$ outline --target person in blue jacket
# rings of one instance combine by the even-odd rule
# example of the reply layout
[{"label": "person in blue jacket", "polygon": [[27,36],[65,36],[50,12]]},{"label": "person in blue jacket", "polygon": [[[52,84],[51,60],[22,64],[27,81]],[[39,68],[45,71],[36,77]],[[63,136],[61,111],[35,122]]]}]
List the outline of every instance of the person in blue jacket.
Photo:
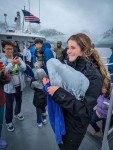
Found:
[{"label": "person in blue jacket", "polygon": [[[108,68],[108,70],[111,75],[110,74],[111,82],[112,84],[113,82],[113,65],[109,65]],[[112,52],[111,57],[110,55],[109,63],[113,63],[113,45],[111,48]]]},{"label": "person in blue jacket", "polygon": [[36,61],[36,56],[34,55],[35,51],[35,45],[31,44],[31,46],[29,47],[31,55],[31,63],[30,64],[31,68],[34,68],[34,64],[35,64],[37,60]]},{"label": "person in blue jacket", "polygon": [[43,43],[42,45],[41,41],[40,43],[41,39],[36,39],[34,43],[38,45],[39,43],[40,46],[39,53],[43,55],[42,58],[43,68],[48,75],[46,64],[46,63],[49,59],[54,58],[54,57],[53,53],[51,49],[51,45],[47,42]]}]

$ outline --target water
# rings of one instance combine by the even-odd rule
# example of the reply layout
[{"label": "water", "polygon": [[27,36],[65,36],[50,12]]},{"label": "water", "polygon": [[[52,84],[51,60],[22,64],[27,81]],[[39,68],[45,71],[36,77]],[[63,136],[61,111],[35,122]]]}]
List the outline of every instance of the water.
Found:
[{"label": "water", "polygon": [[[108,60],[106,59],[109,58],[112,52],[110,48],[96,48],[97,52],[98,51],[101,58],[103,62],[103,63],[107,63]],[[103,57],[103,58],[102,59],[102,57]]]},{"label": "water", "polygon": [[[112,52],[110,48],[96,48],[97,52],[98,51],[101,58],[104,64],[109,63],[109,59]],[[110,75],[108,71],[108,66],[105,65],[105,67],[107,71],[108,77],[110,77]]]}]

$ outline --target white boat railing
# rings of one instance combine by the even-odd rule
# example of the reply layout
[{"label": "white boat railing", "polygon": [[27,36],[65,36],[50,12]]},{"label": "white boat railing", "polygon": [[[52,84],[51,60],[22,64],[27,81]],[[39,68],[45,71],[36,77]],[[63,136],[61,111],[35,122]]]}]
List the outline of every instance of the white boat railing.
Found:
[{"label": "white boat railing", "polygon": [[108,108],[108,112],[106,122],[104,134],[102,142],[102,145],[101,150],[110,150],[108,137],[113,131],[113,126],[110,130],[109,127],[110,129],[110,124],[112,115],[113,105],[113,88],[111,92],[110,103]]},{"label": "white boat railing", "polygon": [[109,61],[109,57],[101,57],[102,60],[106,60],[107,64]]},{"label": "white boat railing", "polygon": [[106,66],[113,65],[113,63],[105,63],[104,65]]},{"label": "white boat railing", "polygon": [[[113,128],[112,126],[110,130],[110,125],[111,119],[113,112],[113,83],[111,83],[112,90],[111,93],[110,99],[110,103],[108,107],[108,112],[106,122],[104,134],[102,142],[102,145],[101,150],[110,150],[109,143],[108,135],[109,136],[112,132],[113,134]],[[113,65],[113,63],[106,63],[108,64],[103,64],[106,66]],[[113,74],[111,74],[109,75],[113,75]]]}]

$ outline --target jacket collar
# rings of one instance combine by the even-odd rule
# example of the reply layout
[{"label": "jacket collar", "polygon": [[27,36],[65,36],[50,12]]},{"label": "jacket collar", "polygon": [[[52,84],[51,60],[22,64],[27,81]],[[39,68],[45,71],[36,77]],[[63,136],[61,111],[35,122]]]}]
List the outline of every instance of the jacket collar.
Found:
[{"label": "jacket collar", "polygon": [[45,42],[42,47],[40,51],[38,52],[42,54],[43,54],[46,48],[49,48],[50,50],[51,46],[48,42]]},{"label": "jacket collar", "polygon": [[78,56],[76,60],[73,62],[69,62],[68,60],[68,65],[74,68],[75,69],[80,71],[84,69],[87,62],[87,60],[85,60],[82,56]]}]

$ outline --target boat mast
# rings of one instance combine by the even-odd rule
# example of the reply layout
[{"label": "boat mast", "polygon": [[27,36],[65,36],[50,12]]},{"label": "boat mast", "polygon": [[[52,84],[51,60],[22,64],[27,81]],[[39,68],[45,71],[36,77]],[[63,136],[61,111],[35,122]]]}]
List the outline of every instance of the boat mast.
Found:
[{"label": "boat mast", "polygon": [[[23,16],[23,21],[22,32],[24,32],[24,18]],[[25,11],[25,7],[24,5],[24,9]]]},{"label": "boat mast", "polygon": [[39,20],[40,18],[40,0],[39,1]]},{"label": "boat mast", "polygon": [[[40,0],[39,1],[39,20],[40,18]],[[39,34],[40,32],[40,23],[39,25]]]},{"label": "boat mast", "polygon": [[[29,32],[31,35],[31,23],[29,21]],[[29,6],[29,13],[30,11],[30,0],[28,0]]]},{"label": "boat mast", "polygon": [[5,21],[5,29],[7,33],[7,23],[6,19],[7,15],[8,14],[4,13]]}]

